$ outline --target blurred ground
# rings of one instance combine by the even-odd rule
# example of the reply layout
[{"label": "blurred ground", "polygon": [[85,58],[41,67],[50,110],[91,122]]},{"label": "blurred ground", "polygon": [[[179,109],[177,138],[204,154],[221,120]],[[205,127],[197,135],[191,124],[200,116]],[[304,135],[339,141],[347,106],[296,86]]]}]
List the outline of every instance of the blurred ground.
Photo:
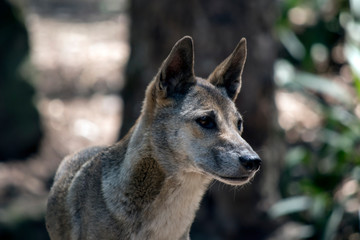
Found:
[{"label": "blurred ground", "polygon": [[[40,1],[33,1],[34,5],[25,6],[25,14],[27,27],[29,31],[31,44],[31,59],[34,69],[34,84],[37,90],[37,105],[41,115],[45,135],[43,139],[39,153],[23,161],[15,160],[0,164],[0,238],[13,239],[19,239],[12,234],[23,222],[32,221],[39,221],[39,231],[45,230],[43,220],[48,192],[51,185],[53,176],[59,163],[64,156],[79,149],[93,145],[105,145],[113,143],[117,138],[121,122],[122,102],[118,94],[123,84],[123,70],[129,53],[128,38],[128,19],[126,15],[119,12],[109,14],[99,11],[86,12],[87,19],[82,18],[82,13],[71,8],[71,2],[64,1],[68,4],[66,9],[61,4],[53,6],[42,5]],[[33,239],[46,239],[46,235],[39,233]],[[89,5],[89,1],[82,1]]]}]

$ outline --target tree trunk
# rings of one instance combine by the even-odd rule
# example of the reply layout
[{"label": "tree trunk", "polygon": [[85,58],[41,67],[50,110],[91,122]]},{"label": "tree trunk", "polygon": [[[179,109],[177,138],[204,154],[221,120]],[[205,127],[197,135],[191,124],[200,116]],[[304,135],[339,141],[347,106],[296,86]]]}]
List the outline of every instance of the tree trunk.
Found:
[{"label": "tree trunk", "polygon": [[[270,230],[269,222],[264,219],[264,181],[270,174],[277,177],[276,167],[278,163],[276,159],[267,159],[271,154],[271,149],[266,143],[271,139],[276,113],[274,101],[273,65],[276,55],[276,47],[272,34],[272,29],[276,15],[276,2],[265,0],[229,0],[225,1],[211,0],[190,0],[176,1],[156,0],[152,1],[142,0],[131,0],[130,14],[131,22],[130,37],[131,53],[127,68],[126,77],[127,81],[122,94],[125,104],[123,126],[121,132],[122,137],[134,123],[139,114],[146,86],[151,80],[176,41],[185,35],[193,36],[195,47],[195,72],[197,76],[207,77],[216,66],[232,52],[241,37],[246,37],[248,44],[248,56],[243,76],[243,86],[236,103],[244,118],[245,124],[243,137],[260,153],[265,163],[262,171],[255,179],[253,183],[239,190],[235,190],[230,187],[216,184],[211,188],[205,197],[192,230],[192,238],[217,239],[263,239]],[[271,186],[266,192],[272,192],[277,186]]]},{"label": "tree trunk", "polygon": [[25,159],[29,156],[37,151],[43,134],[41,125],[40,116],[33,102],[35,93],[35,89],[30,83],[31,76],[27,73],[24,73],[24,65],[28,57],[29,51],[29,47],[28,32],[21,16],[20,11],[17,6],[12,4],[11,1],[0,1],[0,137],[0,161],[7,161],[15,159]]}]

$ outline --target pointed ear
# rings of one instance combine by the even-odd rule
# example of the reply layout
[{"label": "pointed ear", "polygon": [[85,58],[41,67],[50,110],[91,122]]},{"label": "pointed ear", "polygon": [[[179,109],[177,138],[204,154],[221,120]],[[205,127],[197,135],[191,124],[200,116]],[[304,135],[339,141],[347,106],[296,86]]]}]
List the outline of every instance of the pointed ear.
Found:
[{"label": "pointed ear", "polygon": [[225,89],[228,96],[234,101],[236,100],[237,96],[240,91],[241,87],[241,78],[247,54],[246,39],[242,38],[235,49],[229,57],[227,58],[219,65],[216,68],[208,78],[211,83],[217,87]]},{"label": "pointed ear", "polygon": [[158,90],[162,92],[162,96],[166,98],[171,96],[175,94],[182,94],[186,92],[189,88],[191,86],[195,84],[194,67],[194,62],[193,41],[191,37],[185,36],[176,43],[171,51],[169,55],[164,61],[159,71],[157,78],[158,83],[157,86]]}]

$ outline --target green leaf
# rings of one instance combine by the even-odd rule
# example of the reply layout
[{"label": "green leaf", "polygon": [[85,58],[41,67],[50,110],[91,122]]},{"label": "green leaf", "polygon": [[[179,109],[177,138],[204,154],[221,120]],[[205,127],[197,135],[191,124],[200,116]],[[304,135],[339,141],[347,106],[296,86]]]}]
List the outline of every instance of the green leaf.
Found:
[{"label": "green leaf", "polygon": [[318,194],[318,195],[314,197],[312,206],[310,210],[311,214],[313,218],[319,220],[325,215],[326,205],[327,200],[326,195],[322,194]]},{"label": "green leaf", "polygon": [[342,219],[344,212],[344,210],[342,206],[339,205],[335,207],[330,216],[328,221],[327,222],[324,232],[324,235],[322,236],[322,240],[332,240],[334,239],[338,228]]},{"label": "green leaf", "polygon": [[[348,61],[355,76],[358,80],[360,77],[360,49],[356,46],[354,44],[348,43],[346,44],[345,45],[344,52],[345,56]],[[357,81],[355,81],[355,84],[358,84]]]},{"label": "green leaf", "polygon": [[297,165],[301,163],[306,157],[308,152],[305,148],[301,146],[296,146],[298,147],[294,147],[289,150],[286,156],[286,164],[289,166],[287,167],[292,167]]},{"label": "green leaf", "polygon": [[296,35],[291,29],[287,28],[280,28],[278,31],[278,35],[282,44],[290,54],[292,57],[300,61],[304,59],[306,53],[306,49]]},{"label": "green leaf", "polygon": [[351,138],[344,134],[340,134],[337,132],[333,130],[329,129],[324,129],[321,133],[320,139],[321,138],[323,142],[325,142],[330,145],[333,149],[333,150],[340,149],[348,152],[352,150],[353,148],[353,142]]},{"label": "green leaf", "polygon": [[360,18],[360,1],[356,0],[350,0],[350,7],[351,11],[353,14],[354,15],[359,18]]},{"label": "green leaf", "polygon": [[299,91],[300,90],[307,89],[330,96],[339,101],[346,104],[351,104],[352,100],[349,91],[341,85],[327,78],[319,76],[309,73],[300,71],[296,71],[293,65],[289,61],[282,59],[276,61],[274,68],[274,77],[276,82],[278,86]]},{"label": "green leaf", "polygon": [[312,206],[312,200],[310,197],[306,196],[297,196],[295,197],[287,198],[280,201],[275,204],[271,207],[269,211],[269,215],[274,218],[275,218],[293,213],[295,213],[307,210]]},{"label": "green leaf", "polygon": [[353,179],[355,179],[359,181],[360,183],[360,166],[356,166],[352,171],[351,175]]},{"label": "green leaf", "polygon": [[360,76],[354,75],[354,82],[356,90],[356,92],[359,98],[360,98]]},{"label": "green leaf", "polygon": [[343,103],[350,104],[351,102],[351,98],[349,92],[339,84],[326,78],[322,77],[313,74],[302,72],[300,72],[295,75],[294,81],[299,84],[306,88],[332,97]]},{"label": "green leaf", "polygon": [[291,82],[294,78],[295,74],[295,69],[293,65],[288,61],[284,59],[279,59],[275,62],[274,67],[274,77],[275,81],[278,86],[283,87],[291,83]]}]

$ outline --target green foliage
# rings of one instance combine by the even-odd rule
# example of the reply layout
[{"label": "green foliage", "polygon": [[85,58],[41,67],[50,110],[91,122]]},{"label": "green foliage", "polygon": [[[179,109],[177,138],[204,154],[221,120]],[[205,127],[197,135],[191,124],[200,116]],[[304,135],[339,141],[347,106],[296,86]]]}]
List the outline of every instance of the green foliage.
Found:
[{"label": "green foliage", "polygon": [[[282,0],[282,14],[277,26],[278,36],[284,48],[282,52],[282,59],[278,60],[275,67],[275,78],[279,87],[284,91],[299,93],[306,98],[317,111],[322,120],[319,125],[305,130],[315,133],[310,142],[300,138],[290,144],[285,160],[286,164],[281,177],[280,188],[283,199],[273,206],[269,213],[274,217],[287,216],[305,226],[306,232],[299,234],[298,239],[321,239],[325,240],[340,239],[360,239],[359,219],[360,205],[360,122],[359,115],[360,103],[360,1],[322,0],[312,1]],[[346,81],[337,81],[333,79],[346,79],[340,73],[345,69],[351,69],[352,76]]]}]

